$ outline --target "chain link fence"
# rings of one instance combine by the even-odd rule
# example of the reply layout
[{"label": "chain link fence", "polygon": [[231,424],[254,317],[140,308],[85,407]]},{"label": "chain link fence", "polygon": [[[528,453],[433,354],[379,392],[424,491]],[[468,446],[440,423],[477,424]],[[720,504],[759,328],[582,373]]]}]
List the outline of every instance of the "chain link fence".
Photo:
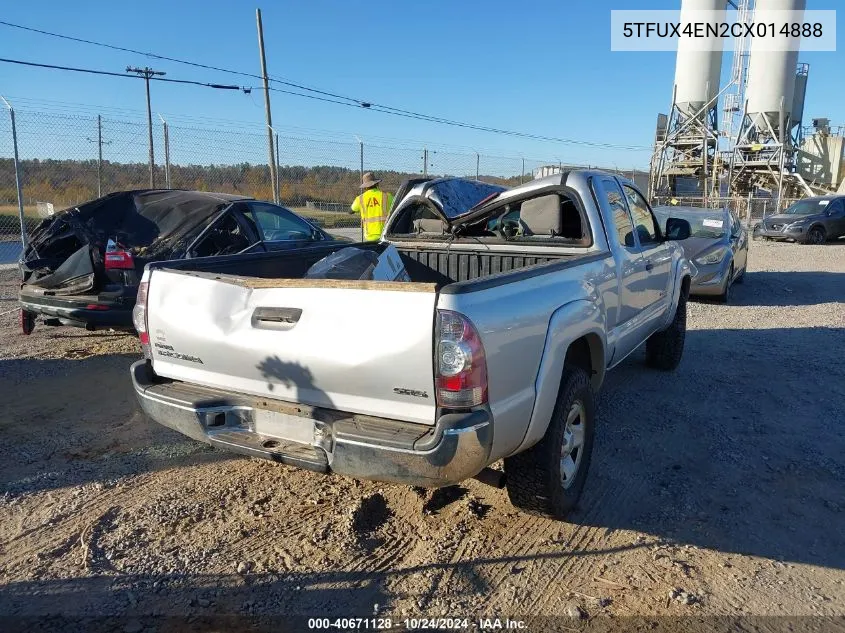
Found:
[{"label": "chain link fence", "polygon": [[705,199],[700,197],[688,198],[658,197],[654,199],[655,206],[670,206],[674,205],[701,208],[723,208],[731,210],[745,226],[750,229],[764,218],[777,213],[787,208],[799,199],[783,197],[778,205],[778,198],[724,197],[713,197]]},{"label": "chain link fence", "polygon": [[[279,202],[326,228],[354,238],[360,234],[360,219],[349,207],[358,193],[362,172],[374,172],[386,191],[395,191],[405,178],[422,175],[470,177],[510,187],[532,179],[537,174],[556,170],[561,161],[490,155],[482,152],[463,152],[434,145],[414,147],[351,140],[305,138],[275,133],[276,183],[272,181],[266,132],[259,128],[234,123],[215,127],[172,125],[160,117],[153,123],[154,167],[150,170],[147,120],[132,121],[107,116],[15,109],[19,174],[21,178],[24,229],[28,231],[50,213],[120,190],[149,188],[153,179],[156,187],[191,189],[240,194],[271,201],[279,191]],[[0,113],[0,266],[14,265],[21,251],[21,226],[16,185],[12,123],[9,111]],[[619,172],[629,177],[632,171]]]},{"label": "chain link fence", "polygon": [[[153,126],[155,161],[152,175],[156,186],[241,194],[267,200],[274,199],[274,188],[278,189],[280,202],[327,228],[360,229],[360,220],[348,207],[359,191],[361,172],[371,171],[383,180],[382,188],[394,192],[405,178],[422,175],[471,177],[512,186],[533,178],[536,169],[554,162],[423,147],[403,147],[361,142],[302,138],[276,134],[277,182],[273,183],[268,162],[267,135],[259,129],[233,126],[213,128],[170,125],[160,118]],[[151,187],[147,123],[100,116],[21,110],[15,111],[25,226],[31,228],[52,209],[59,210],[119,190]],[[15,248],[20,249],[20,232],[11,121],[8,111],[0,120],[0,239],[7,243],[0,253],[0,264],[16,260]]]},{"label": "chain link fence", "polygon": [[[355,239],[361,235],[360,219],[349,207],[359,191],[362,172],[373,172],[387,191],[395,191],[404,179],[421,175],[469,177],[510,187],[577,164],[548,160],[457,150],[439,145],[361,141],[351,134],[345,141],[334,138],[308,138],[275,132],[276,183],[271,177],[266,130],[258,126],[233,122],[212,127],[193,124],[172,124],[157,116],[153,122],[154,164],[151,175],[147,118],[132,120],[115,116],[18,108],[14,109],[19,160],[15,165],[11,111],[0,112],[0,269],[14,267],[21,253],[21,228],[15,174],[16,165],[21,178],[24,231],[28,232],[49,214],[116,191],[150,188],[152,175],[156,187],[190,189],[238,194],[271,201],[278,190],[280,202],[330,231]],[[642,171],[609,169],[634,180],[645,189],[648,174]]]},{"label": "chain link fence", "polygon": [[[435,145],[414,147],[350,140],[304,138],[281,134],[274,134],[278,167],[274,184],[269,166],[267,135],[260,127],[233,124],[210,127],[169,124],[159,117],[153,124],[155,159],[152,175],[156,186],[240,194],[271,201],[278,190],[280,202],[324,227],[356,238],[360,233],[360,218],[348,208],[359,191],[361,172],[374,172],[386,191],[395,191],[405,178],[422,175],[467,177],[509,186],[576,165],[547,160],[446,149]],[[17,109],[15,115],[25,230],[29,231],[48,214],[115,191],[148,188],[151,184],[147,123],[104,116]],[[16,263],[21,250],[21,229],[16,185],[12,120],[9,111],[0,114],[0,267]],[[735,198],[657,198],[654,203],[729,208],[748,226],[794,202],[790,200]],[[645,190],[648,184],[646,171],[609,169],[635,181]]]}]

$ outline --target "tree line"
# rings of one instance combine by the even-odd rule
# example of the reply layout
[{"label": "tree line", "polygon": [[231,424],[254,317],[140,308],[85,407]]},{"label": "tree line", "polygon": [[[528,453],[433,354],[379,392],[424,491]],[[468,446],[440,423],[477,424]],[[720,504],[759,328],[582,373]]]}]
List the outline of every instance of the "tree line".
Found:
[{"label": "tree line", "polygon": [[[147,163],[122,163],[103,161],[98,174],[97,160],[80,160],[28,159],[20,161],[21,183],[26,203],[49,202],[59,209],[97,198],[98,180],[103,195],[114,191],[149,188],[149,168]],[[240,194],[262,199],[273,199],[269,167],[265,164],[240,163],[228,165],[170,165],[170,181],[173,188]],[[360,175],[357,170],[333,166],[282,166],[278,169],[282,202],[293,207],[304,206],[306,202],[351,202],[359,192]],[[0,159],[0,204],[13,204],[17,200],[13,159]],[[404,179],[421,175],[400,171],[375,171],[376,176],[383,179],[382,189],[394,192]],[[524,176],[519,174],[506,178],[481,175],[482,180],[508,186],[518,185]],[[155,173],[157,186],[164,187],[166,182],[164,166],[156,166]]]}]

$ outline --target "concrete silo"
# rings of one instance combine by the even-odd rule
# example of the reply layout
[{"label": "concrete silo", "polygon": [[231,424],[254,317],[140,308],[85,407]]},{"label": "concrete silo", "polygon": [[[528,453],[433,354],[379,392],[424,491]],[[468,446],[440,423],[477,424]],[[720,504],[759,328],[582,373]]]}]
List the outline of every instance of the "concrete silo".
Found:
[{"label": "concrete silo", "polygon": [[[745,103],[744,114],[731,156],[730,191],[736,195],[745,195],[759,188],[769,191],[779,198],[813,194],[796,170],[796,152],[802,143],[801,127],[809,68],[806,64],[798,64],[799,50],[766,50],[765,41],[757,37],[752,43],[748,67],[748,81],[745,91]],[[806,0],[756,0],[755,21],[769,22],[765,14],[769,11],[794,11],[802,14],[806,7]]]},{"label": "concrete silo", "polygon": [[[678,45],[672,105],[664,134],[659,136],[652,162],[651,185],[651,196],[706,196],[714,184],[714,164],[716,160],[719,139],[717,97],[719,93],[723,54],[718,38],[680,38]],[[682,0],[680,23],[701,22],[705,15],[693,12],[708,11],[708,16],[718,16],[720,21],[724,19],[728,0]]]}]

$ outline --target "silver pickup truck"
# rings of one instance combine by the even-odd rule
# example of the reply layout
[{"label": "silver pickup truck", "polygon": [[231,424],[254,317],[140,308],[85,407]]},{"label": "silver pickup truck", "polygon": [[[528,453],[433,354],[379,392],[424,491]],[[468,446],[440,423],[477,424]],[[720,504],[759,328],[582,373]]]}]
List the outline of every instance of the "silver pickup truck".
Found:
[{"label": "silver pickup truck", "polygon": [[[631,182],[600,171],[575,170],[507,189],[464,179],[419,179],[400,188],[381,242],[356,245],[380,253],[392,243],[398,250],[411,282],[305,279],[307,269],[340,246],[318,247],[292,254],[266,253],[149,264],[143,276],[134,317],[146,358],[132,365],[131,374],[141,407],[151,418],[190,437],[232,451],[323,472],[429,487],[450,485],[472,477],[506,486],[511,502],[523,510],[560,517],[574,506],[584,485],[594,437],[596,395],[607,371],[645,342],[648,365],[664,370],[675,369],[683,354],[690,269],[679,245],[664,238],[645,198]],[[672,235],[680,240],[690,233],[687,222],[673,219]],[[504,459],[504,474],[497,478],[489,465]]]}]

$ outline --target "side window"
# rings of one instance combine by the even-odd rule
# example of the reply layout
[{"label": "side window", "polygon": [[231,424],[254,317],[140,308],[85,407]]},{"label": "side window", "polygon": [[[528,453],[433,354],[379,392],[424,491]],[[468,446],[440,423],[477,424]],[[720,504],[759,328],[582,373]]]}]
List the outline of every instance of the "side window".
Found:
[{"label": "side window", "polygon": [[194,246],[191,253],[193,257],[200,257],[232,254],[242,252],[254,243],[245,233],[233,214],[229,212],[215,223],[207,232],[205,236]]},{"label": "side window", "polygon": [[610,208],[618,240],[620,244],[628,248],[636,248],[636,243],[634,237],[634,227],[632,223],[623,199],[623,194],[617,182],[611,179],[602,179],[602,184],[608,204]]},{"label": "side window", "polygon": [[645,246],[659,241],[658,235],[659,235],[656,222],[648,205],[640,193],[635,189],[625,184],[624,189],[635,227],[641,245]]},{"label": "side window", "polygon": [[286,209],[272,204],[257,202],[249,202],[248,207],[265,241],[304,240],[313,239],[312,230],[310,225]]},{"label": "side window", "polygon": [[842,199],[837,199],[832,202],[830,206],[830,210],[833,215],[842,215],[845,210],[845,201]]}]

